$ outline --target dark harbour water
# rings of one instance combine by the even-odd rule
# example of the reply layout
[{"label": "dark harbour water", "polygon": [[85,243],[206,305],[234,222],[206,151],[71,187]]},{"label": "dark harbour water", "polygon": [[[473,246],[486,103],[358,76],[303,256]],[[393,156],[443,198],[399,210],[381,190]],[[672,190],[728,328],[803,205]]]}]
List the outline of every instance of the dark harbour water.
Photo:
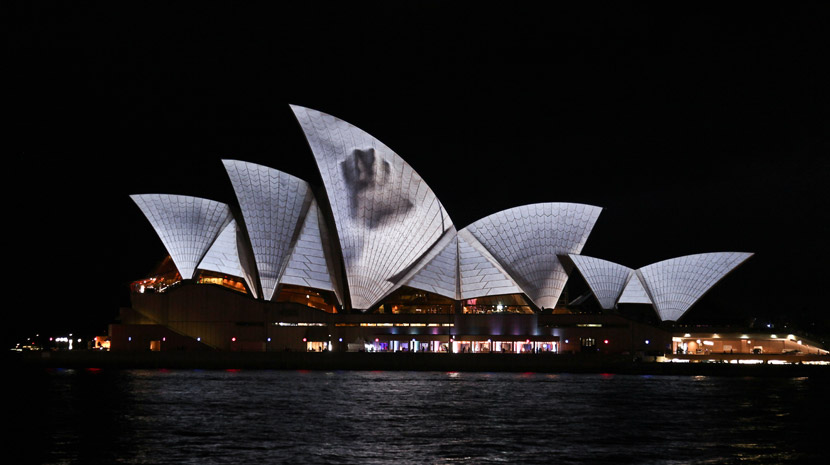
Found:
[{"label": "dark harbour water", "polygon": [[227,463],[479,464],[504,463],[585,464],[622,463],[663,464],[779,464],[824,463],[830,453],[827,425],[828,385],[812,378],[758,378],[641,376],[631,375],[325,371],[73,370],[31,369],[11,372],[12,397],[7,397],[6,422],[14,427],[6,438],[6,456],[18,456],[22,463],[133,464]]}]

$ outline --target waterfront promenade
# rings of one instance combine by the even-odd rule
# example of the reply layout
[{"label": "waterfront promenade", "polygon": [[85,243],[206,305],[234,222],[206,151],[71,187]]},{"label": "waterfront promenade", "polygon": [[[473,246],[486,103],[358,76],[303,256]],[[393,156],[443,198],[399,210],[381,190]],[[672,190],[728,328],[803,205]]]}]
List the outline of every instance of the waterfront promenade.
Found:
[{"label": "waterfront promenade", "polygon": [[819,376],[830,377],[830,365],[816,365],[808,362],[830,361],[830,357],[801,357],[800,363],[770,364],[744,364],[695,360],[657,362],[636,360],[630,355],[570,354],[470,354],[418,353],[280,352],[148,352],[64,351],[12,352],[6,356],[10,364],[26,367],[69,368],[182,369],[265,369],[288,370],[341,370],[440,371],[517,372],[641,374],[664,375],[763,376]]}]

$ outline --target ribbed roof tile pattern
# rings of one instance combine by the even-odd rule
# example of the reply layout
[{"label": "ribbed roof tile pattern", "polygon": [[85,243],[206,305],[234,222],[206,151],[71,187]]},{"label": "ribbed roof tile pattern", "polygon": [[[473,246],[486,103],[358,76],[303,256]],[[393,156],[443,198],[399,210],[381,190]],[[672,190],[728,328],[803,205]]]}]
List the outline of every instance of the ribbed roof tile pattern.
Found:
[{"label": "ribbed roof tile pattern", "polygon": [[452,234],[447,233],[423,259],[423,264],[414,270],[412,277],[402,281],[405,285],[437,294],[453,299],[458,299],[458,241],[457,236],[453,230]]},{"label": "ribbed roof tile pattern", "polygon": [[649,265],[638,270],[646,285],[652,298],[654,306],[662,320],[676,321],[699,299],[713,286],[736,267],[750,257],[752,253],[734,252],[720,252],[685,256],[663,261]]},{"label": "ribbed roof tile pattern", "polygon": [[410,267],[453,225],[444,208],[422,178],[398,155],[377,139],[349,123],[319,111],[292,105],[292,109],[307,139],[321,175],[330,202],[340,244],[353,308],[368,309],[401,283],[392,280]]},{"label": "ribbed roof tile pattern", "polygon": [[461,299],[468,299],[496,295],[514,294],[523,292],[516,282],[512,279],[478,240],[469,231],[465,229],[458,232],[458,246],[460,289]]},{"label": "ribbed roof tile pattern", "polygon": [[581,255],[571,254],[569,256],[593,292],[603,309],[613,309],[623,290],[627,281],[633,270],[629,268],[606,260]]},{"label": "ribbed roof tile pattern", "polygon": [[234,276],[244,277],[252,294],[256,297],[256,288],[251,278],[244,270],[240,262],[239,253],[237,242],[237,235],[238,231],[236,221],[232,219],[219,235],[198,266],[198,269],[211,271]]},{"label": "ribbed roof tile pattern", "polygon": [[639,277],[637,272],[632,272],[628,281],[617,303],[642,304],[653,304]]},{"label": "ribbed roof tile pattern", "polygon": [[313,201],[306,216],[302,229],[292,252],[281,281],[285,284],[291,284],[325,290],[334,290],[325,253],[323,249],[319,221],[320,216],[316,201]]},{"label": "ribbed roof tile pattern", "polygon": [[289,254],[299,231],[303,217],[306,213],[313,197],[311,190],[306,182],[289,174],[264,166],[236,160],[223,160],[226,169],[237,197],[253,251],[264,299],[271,300],[275,292],[288,260]]},{"label": "ribbed roof tile pattern", "polygon": [[580,253],[601,211],[600,207],[570,203],[541,203],[512,208],[499,212],[477,221],[466,228],[496,259],[521,287],[526,295],[540,308],[554,308],[567,280],[567,273],[557,255],[576,254]]},{"label": "ribbed roof tile pattern", "polygon": [[130,196],[147,218],[162,241],[183,279],[192,279],[197,266],[225,226],[231,221],[232,217],[229,207],[225,204],[211,200],[187,196],[163,194],[145,194]]}]

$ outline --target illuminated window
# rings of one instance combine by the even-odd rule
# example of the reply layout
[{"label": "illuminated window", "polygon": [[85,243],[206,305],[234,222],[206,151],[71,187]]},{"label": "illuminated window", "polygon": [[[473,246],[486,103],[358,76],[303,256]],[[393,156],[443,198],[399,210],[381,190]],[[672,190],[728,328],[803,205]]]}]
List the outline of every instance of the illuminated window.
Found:
[{"label": "illuminated window", "polygon": [[384,300],[382,305],[377,308],[377,313],[408,314],[450,314],[454,313],[454,301],[443,296],[404,286],[394,292]]},{"label": "illuminated window", "polygon": [[278,302],[293,302],[330,313],[337,313],[337,303],[336,298],[332,292],[292,285],[284,284],[275,300]]}]

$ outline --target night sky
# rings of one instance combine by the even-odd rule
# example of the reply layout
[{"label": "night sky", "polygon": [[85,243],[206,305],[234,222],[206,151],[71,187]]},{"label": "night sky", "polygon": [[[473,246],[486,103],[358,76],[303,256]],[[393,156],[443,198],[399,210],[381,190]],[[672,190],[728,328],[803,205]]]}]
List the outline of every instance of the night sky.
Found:
[{"label": "night sky", "polygon": [[681,255],[720,251],[748,251],[757,254],[727,277],[689,313],[689,323],[727,314],[744,323],[753,317],[817,331],[827,327],[830,189],[827,50],[829,9],[817,4],[716,8],[664,6],[663,2],[535,9],[536,4],[484,7],[479,3],[420,2],[338,3],[302,2],[293,6],[202,2],[131,3],[15,2],[8,49],[14,124],[7,187],[22,173],[6,228],[22,238],[23,257],[13,260],[19,291],[28,297],[9,326],[15,335],[39,331],[104,333],[127,300],[127,283],[144,277],[166,255],[161,243],[128,194],[156,192],[199,196],[230,203],[236,200],[220,159],[239,159],[266,165],[321,185],[313,157],[288,104],[302,105],[337,116],[376,136],[406,160],[429,183],[459,229],[498,210],[536,202],[581,202],[605,208],[582,253],[636,268]]}]

